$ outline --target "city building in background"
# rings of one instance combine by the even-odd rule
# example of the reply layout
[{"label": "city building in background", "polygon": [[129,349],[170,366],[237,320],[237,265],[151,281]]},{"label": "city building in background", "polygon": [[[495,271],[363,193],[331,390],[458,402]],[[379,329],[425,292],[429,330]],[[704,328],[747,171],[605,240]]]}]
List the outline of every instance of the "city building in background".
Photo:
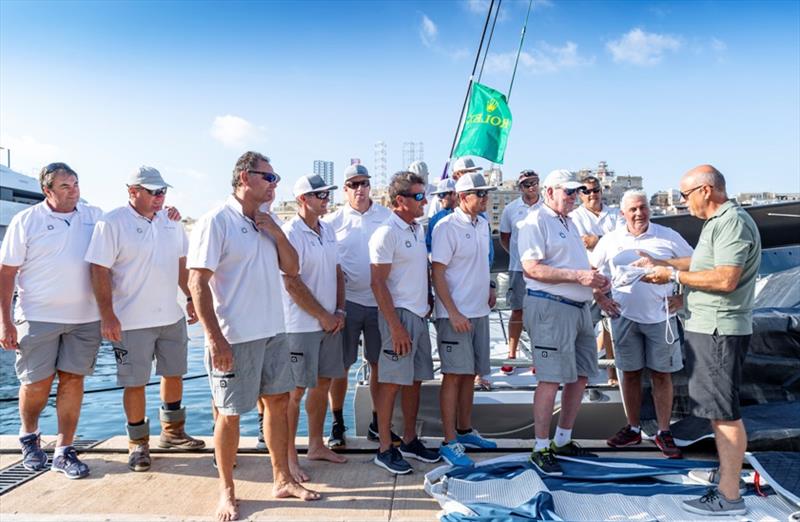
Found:
[{"label": "city building in background", "polygon": [[[334,164],[332,161],[320,160],[315,160],[313,163],[313,173],[322,177],[327,185],[335,185]],[[334,200],[334,195],[332,192],[331,197],[331,204]]]},{"label": "city building in background", "polygon": [[596,169],[581,169],[575,173],[579,179],[589,176],[593,176],[597,178],[602,186],[603,190],[603,200],[604,204],[614,207],[619,206],[621,198],[625,191],[633,189],[643,189],[642,176],[619,175],[615,175],[615,171],[609,169],[606,161],[600,161]]}]

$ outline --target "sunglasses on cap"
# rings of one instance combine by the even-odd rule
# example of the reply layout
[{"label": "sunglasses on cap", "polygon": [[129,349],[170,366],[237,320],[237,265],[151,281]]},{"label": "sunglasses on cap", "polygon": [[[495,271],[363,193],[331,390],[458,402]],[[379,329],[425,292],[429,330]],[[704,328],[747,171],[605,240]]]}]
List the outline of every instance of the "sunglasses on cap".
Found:
[{"label": "sunglasses on cap", "polygon": [[260,171],[252,170],[248,170],[247,173],[254,175],[260,175],[265,181],[269,183],[273,183],[277,182],[278,178],[276,174],[269,172]]},{"label": "sunglasses on cap", "polygon": [[475,195],[479,198],[483,198],[488,196],[489,191],[487,190],[477,190],[473,191],[469,191],[465,193]]},{"label": "sunglasses on cap", "polygon": [[437,194],[437,196],[439,199],[443,199],[449,196],[454,194],[454,191],[450,191],[446,192]]},{"label": "sunglasses on cap", "polygon": [[154,197],[158,197],[165,196],[167,192],[167,187],[163,187],[158,189],[153,190],[141,186],[137,187],[145,191],[150,195]]},{"label": "sunglasses on cap", "polygon": [[369,180],[362,180],[360,181],[349,181],[345,183],[346,187],[352,190],[356,190],[360,187],[367,187],[371,186]]},{"label": "sunglasses on cap", "polygon": [[315,197],[320,200],[326,200],[328,199],[330,195],[330,191],[321,191],[317,192],[312,192],[308,194],[311,195]]},{"label": "sunglasses on cap", "polygon": [[425,199],[425,195],[423,191],[418,193],[400,193],[399,195],[403,196],[404,197],[413,198],[415,201],[420,202]]},{"label": "sunglasses on cap", "polygon": [[600,193],[603,189],[599,187],[592,189],[585,188],[585,187],[581,189],[581,193],[585,195],[594,194]]}]

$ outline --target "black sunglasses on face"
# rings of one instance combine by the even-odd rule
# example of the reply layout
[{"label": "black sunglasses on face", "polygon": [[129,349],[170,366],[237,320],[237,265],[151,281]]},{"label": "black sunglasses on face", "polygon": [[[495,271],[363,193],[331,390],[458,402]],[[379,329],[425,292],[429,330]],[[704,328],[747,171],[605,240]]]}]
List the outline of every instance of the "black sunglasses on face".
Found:
[{"label": "black sunglasses on face", "polygon": [[150,195],[154,197],[158,197],[165,196],[167,192],[167,188],[165,187],[158,189],[153,190],[143,187],[140,186],[139,188],[145,191]]},{"label": "black sunglasses on face", "polygon": [[450,192],[446,192],[437,194],[437,196],[439,199],[443,199],[455,193],[452,191],[448,191]]},{"label": "black sunglasses on face", "polygon": [[524,189],[528,189],[539,186],[539,181],[527,181],[525,182],[520,183],[520,187]]},{"label": "black sunglasses on face", "polygon": [[583,188],[581,191],[584,195],[595,194],[599,193],[603,190],[600,187],[592,189],[587,188]]},{"label": "black sunglasses on face", "polygon": [[489,191],[487,190],[478,190],[474,191],[467,192],[467,194],[470,194],[475,195],[479,198],[483,198],[488,196]]},{"label": "black sunglasses on face", "polygon": [[691,189],[686,192],[679,192],[680,196],[685,200],[688,200],[688,198],[691,194],[691,193],[706,185],[700,185]]},{"label": "black sunglasses on face", "polygon": [[369,180],[361,180],[363,181],[358,181],[346,182],[345,185],[348,189],[354,190],[358,189],[360,187],[367,187],[371,186]]},{"label": "black sunglasses on face", "polygon": [[318,192],[313,192],[310,194],[320,200],[326,200],[329,198],[330,192],[328,191],[322,191]]},{"label": "black sunglasses on face", "polygon": [[422,192],[418,193],[400,193],[399,195],[403,196],[404,197],[413,198],[415,201],[420,202],[424,199],[425,199],[425,194]]},{"label": "black sunglasses on face", "polygon": [[260,175],[265,181],[269,183],[273,183],[277,182],[277,175],[273,173],[269,172],[260,171],[252,170],[248,170],[247,173],[254,175]]},{"label": "black sunglasses on face", "polygon": [[574,195],[583,189],[583,187],[573,188],[562,188],[566,196],[572,196]]}]

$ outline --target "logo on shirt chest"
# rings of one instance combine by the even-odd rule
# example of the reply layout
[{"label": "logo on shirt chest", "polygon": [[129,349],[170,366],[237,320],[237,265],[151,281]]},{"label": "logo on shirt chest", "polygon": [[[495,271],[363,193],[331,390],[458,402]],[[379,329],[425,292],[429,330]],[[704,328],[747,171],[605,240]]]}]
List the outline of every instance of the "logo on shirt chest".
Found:
[{"label": "logo on shirt chest", "polygon": [[242,227],[241,230],[242,233],[247,234],[248,232],[247,228],[246,227]]},{"label": "logo on shirt chest", "polygon": [[566,233],[564,232],[559,232],[559,236],[563,239],[567,238],[566,237]]},{"label": "logo on shirt chest", "polygon": [[139,227],[136,228],[137,233],[143,233],[143,229]]},{"label": "logo on shirt chest", "polygon": [[471,234],[470,233],[466,233],[465,235],[466,239],[470,239],[471,238]]},{"label": "logo on shirt chest", "polygon": [[52,225],[47,225],[47,230],[50,231],[54,230],[54,226]]},{"label": "logo on shirt chest", "polygon": [[412,246],[412,242],[410,240],[406,240],[405,243],[406,248],[411,248]]}]

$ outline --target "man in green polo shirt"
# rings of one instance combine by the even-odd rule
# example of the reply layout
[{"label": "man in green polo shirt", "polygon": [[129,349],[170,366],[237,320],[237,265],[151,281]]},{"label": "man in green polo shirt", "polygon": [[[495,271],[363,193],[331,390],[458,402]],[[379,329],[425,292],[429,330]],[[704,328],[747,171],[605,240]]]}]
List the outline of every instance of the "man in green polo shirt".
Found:
[{"label": "man in green polo shirt", "polygon": [[693,472],[689,475],[713,486],[704,497],[682,503],[685,510],[702,515],[740,515],[747,511],[739,492],[739,480],[747,439],[739,408],[739,389],[743,363],[752,332],[752,313],[755,283],[760,264],[761,244],[757,226],[747,213],[727,197],[724,176],[711,165],[701,165],[687,172],[680,182],[681,196],[693,216],[706,220],[692,257],[659,262],[647,258],[647,263],[658,264],[644,280],[653,283],[677,282],[687,289],[687,319],[685,327],[686,367],[689,377],[689,393],[694,402],[694,415],[711,420],[720,462],[720,469],[709,472]]}]

